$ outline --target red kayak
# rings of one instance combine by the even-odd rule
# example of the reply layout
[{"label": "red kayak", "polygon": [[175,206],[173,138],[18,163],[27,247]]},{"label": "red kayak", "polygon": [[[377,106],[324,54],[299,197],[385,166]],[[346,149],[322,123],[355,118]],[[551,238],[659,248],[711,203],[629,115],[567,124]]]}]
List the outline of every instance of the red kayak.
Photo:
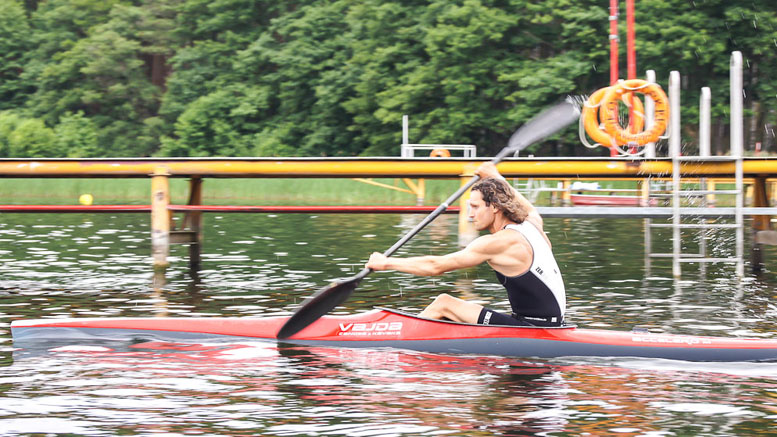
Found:
[{"label": "red kayak", "polygon": [[[284,342],[295,344],[334,347],[391,347],[425,352],[547,358],[577,356],[660,358],[691,361],[777,361],[777,340],[712,337],[585,329],[569,326],[548,328],[475,325],[427,319],[389,309],[376,309],[365,313],[343,316],[325,316]],[[91,318],[23,320],[14,321],[11,326],[14,343],[21,347],[28,341],[59,339],[148,340],[181,341],[227,338],[243,338],[276,340],[276,334],[288,317],[248,318]]]}]

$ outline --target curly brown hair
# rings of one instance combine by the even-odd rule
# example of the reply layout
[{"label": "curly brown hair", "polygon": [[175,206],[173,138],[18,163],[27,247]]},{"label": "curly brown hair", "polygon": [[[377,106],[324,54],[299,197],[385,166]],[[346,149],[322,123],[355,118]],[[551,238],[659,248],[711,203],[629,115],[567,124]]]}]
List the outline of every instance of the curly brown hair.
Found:
[{"label": "curly brown hair", "polygon": [[505,180],[493,178],[486,178],[480,180],[472,186],[471,190],[480,192],[487,207],[493,205],[503,213],[506,218],[520,224],[527,218],[528,212],[516,199],[513,193],[513,190]]}]

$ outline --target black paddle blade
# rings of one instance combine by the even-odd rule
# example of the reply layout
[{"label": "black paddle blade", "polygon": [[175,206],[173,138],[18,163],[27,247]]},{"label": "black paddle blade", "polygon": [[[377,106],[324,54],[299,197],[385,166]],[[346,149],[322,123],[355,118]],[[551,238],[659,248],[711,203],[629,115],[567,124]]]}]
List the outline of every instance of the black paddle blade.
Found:
[{"label": "black paddle blade", "polygon": [[316,292],[312,297],[305,301],[301,307],[289,318],[276,335],[277,339],[287,339],[303,329],[345,301],[353,292],[359,284],[361,277],[357,276],[340,282],[333,283]]},{"label": "black paddle blade", "polygon": [[581,112],[580,105],[571,98],[568,99],[544,111],[533,118],[526,123],[511,136],[508,142],[507,150],[511,153],[521,150],[541,140],[554,134],[565,127],[578,120]]}]

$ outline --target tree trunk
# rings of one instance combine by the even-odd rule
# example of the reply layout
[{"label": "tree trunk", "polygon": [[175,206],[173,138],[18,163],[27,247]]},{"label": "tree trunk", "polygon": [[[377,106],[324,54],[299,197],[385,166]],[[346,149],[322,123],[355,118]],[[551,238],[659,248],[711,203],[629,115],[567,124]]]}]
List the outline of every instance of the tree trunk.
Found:
[{"label": "tree trunk", "polygon": [[714,144],[715,155],[724,155],[726,149],[724,146],[724,142],[726,138],[726,125],[720,117],[715,124],[715,134],[713,138]]},{"label": "tree trunk", "polygon": [[758,63],[753,60],[750,64],[750,76],[751,80],[750,85],[750,91],[748,96],[750,101],[751,114],[750,119],[749,128],[745,135],[746,137],[743,145],[743,149],[746,150],[750,149],[755,150],[755,145],[759,140],[759,128],[758,128],[761,117],[761,103],[755,100],[755,91],[758,81]]},{"label": "tree trunk", "polygon": [[777,113],[774,109],[770,109],[764,113],[764,127],[763,138],[762,151],[767,154],[775,148],[775,120]]},{"label": "tree trunk", "polygon": [[748,142],[745,143],[745,150],[748,144],[755,150],[755,144],[762,141],[762,136],[759,134],[761,133],[759,126],[761,124],[762,114],[762,107],[761,102],[753,101],[751,108],[752,114],[750,118],[750,125],[748,138]]},{"label": "tree trunk", "polygon": [[151,58],[151,82],[155,85],[165,90],[166,78],[169,72],[168,67],[166,63],[166,57],[161,54],[154,54]]}]

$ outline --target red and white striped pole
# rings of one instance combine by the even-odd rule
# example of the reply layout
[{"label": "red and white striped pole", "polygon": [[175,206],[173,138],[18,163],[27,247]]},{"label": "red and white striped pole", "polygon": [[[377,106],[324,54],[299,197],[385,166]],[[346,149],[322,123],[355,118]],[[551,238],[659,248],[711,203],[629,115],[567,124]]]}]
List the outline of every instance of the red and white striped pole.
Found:
[{"label": "red and white striped pole", "polygon": [[[610,13],[609,17],[610,25],[610,32],[609,36],[610,48],[610,85],[612,86],[616,84],[619,78],[618,63],[618,43],[619,39],[618,32],[618,6],[619,0],[610,0]],[[610,156],[617,156],[618,154],[616,147],[612,146],[610,148]]]},{"label": "red and white striped pole", "polygon": [[[637,76],[636,71],[635,34],[634,5],[634,0],[626,0],[627,30],[627,73],[628,79],[636,79]],[[629,125],[632,125],[631,121],[633,120],[634,116],[633,112],[634,104],[635,93],[632,93],[630,98],[629,115]],[[635,128],[631,128],[631,133],[636,133]]]},{"label": "red and white striped pole", "polygon": [[618,69],[618,39],[619,41],[618,32],[618,0],[610,0],[610,14],[609,18],[610,24],[610,32],[609,36],[610,46],[610,85],[612,86],[617,82],[619,74]]}]

